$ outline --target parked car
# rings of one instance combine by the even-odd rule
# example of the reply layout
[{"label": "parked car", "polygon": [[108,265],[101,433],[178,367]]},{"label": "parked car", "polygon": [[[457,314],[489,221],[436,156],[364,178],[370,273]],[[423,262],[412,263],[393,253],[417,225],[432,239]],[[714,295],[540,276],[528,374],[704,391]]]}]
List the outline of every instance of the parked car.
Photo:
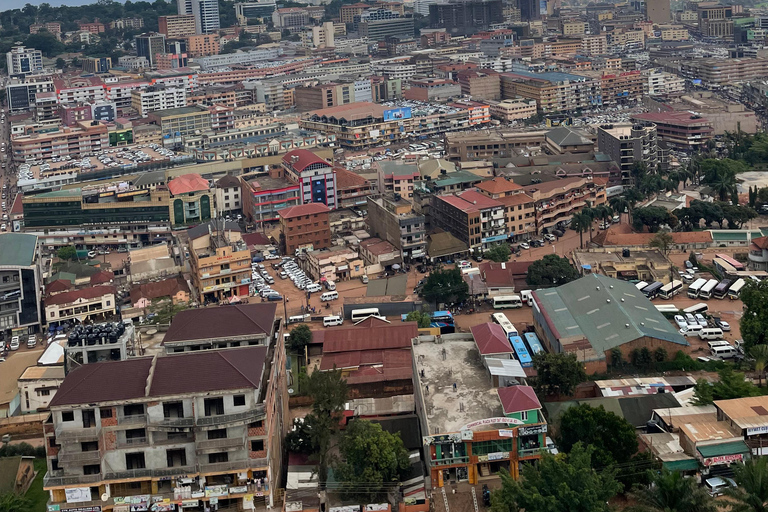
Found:
[{"label": "parked car", "polygon": [[521,242],[518,247],[521,249],[525,250],[530,249],[530,245],[529,244],[525,242]]},{"label": "parked car", "polygon": [[13,336],[10,343],[10,349],[11,351],[15,351],[19,349],[20,345],[19,336]]},{"label": "parked car", "polygon": [[545,234],[544,237],[544,239],[551,242],[555,242],[557,239],[555,235],[553,234]]},{"label": "parked car", "polygon": [[718,317],[715,317],[714,320],[715,325],[725,332],[726,331],[730,331],[730,324],[726,321],[725,321]]},{"label": "parked car", "polygon": [[461,269],[467,269],[472,267],[472,266],[471,262],[464,260],[463,260],[459,262],[458,267]]},{"label": "parked car", "polygon": [[685,319],[686,318],[681,315],[674,315],[674,320],[677,325],[679,329],[687,328],[688,325]]}]

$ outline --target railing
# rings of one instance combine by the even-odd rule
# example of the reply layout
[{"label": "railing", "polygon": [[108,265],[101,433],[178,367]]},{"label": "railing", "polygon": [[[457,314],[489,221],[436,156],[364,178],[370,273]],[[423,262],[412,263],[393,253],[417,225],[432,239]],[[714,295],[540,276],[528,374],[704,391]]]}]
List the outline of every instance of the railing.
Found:
[{"label": "railing", "polygon": [[193,474],[197,473],[197,467],[194,465],[189,465],[183,466],[174,467],[163,469],[159,469],[153,470],[153,476],[158,477]]},{"label": "railing", "polygon": [[454,457],[438,459],[434,459],[431,461],[434,466],[438,466],[467,463],[469,460],[469,456],[460,456],[458,457]]},{"label": "railing", "polygon": [[96,464],[100,463],[101,458],[100,453],[97,449],[92,451],[80,452],[67,453],[69,452],[59,452],[58,457],[59,463],[64,465],[75,464],[75,463],[86,464],[92,463]]},{"label": "railing", "polygon": [[540,453],[544,448],[542,447],[536,447],[538,448],[523,449],[519,449],[518,452],[518,457],[527,457],[539,455]]},{"label": "railing", "polygon": [[130,415],[126,416],[118,415],[118,425],[129,425],[142,424],[142,425],[147,423],[147,414],[140,414],[136,415]]},{"label": "railing", "polygon": [[255,419],[265,414],[265,408],[262,406],[240,413],[227,414],[212,416],[199,417],[196,421],[197,426],[209,426],[242,421],[247,421]]},{"label": "railing", "polygon": [[95,439],[99,436],[100,427],[94,426],[93,427],[68,430],[69,429],[56,429],[55,434],[58,444],[63,444],[63,442],[75,442],[79,440]]},{"label": "railing", "polygon": [[195,438],[190,434],[187,435],[171,438],[166,437],[166,438],[157,439],[155,435],[152,442],[154,445],[183,444],[193,442]]},{"label": "railing", "polygon": [[67,485],[88,484],[99,482],[103,479],[101,474],[83,475],[75,475],[63,476],[63,471],[56,471],[45,475],[44,480],[44,487],[63,486]]},{"label": "railing", "polygon": [[138,469],[126,470],[114,471],[108,472],[104,474],[104,480],[112,480],[132,478],[142,478],[151,477],[153,473],[153,470],[144,468],[145,469]]},{"label": "railing", "polygon": [[199,464],[198,466],[201,473],[242,470],[250,467],[250,459],[245,459],[243,460],[239,460],[216,463]]},{"label": "railing", "polygon": [[144,445],[148,444],[148,437],[136,437],[133,438],[118,439],[117,444],[118,447],[135,447]]},{"label": "railing", "polygon": [[242,448],[244,445],[244,438],[226,438],[207,440],[200,440],[196,442],[196,450],[202,450],[222,448]]},{"label": "railing", "polygon": [[190,417],[185,417],[183,418],[165,418],[161,420],[154,420],[150,419],[148,423],[150,427],[151,426],[155,427],[178,428],[190,428],[194,426],[194,418]]}]

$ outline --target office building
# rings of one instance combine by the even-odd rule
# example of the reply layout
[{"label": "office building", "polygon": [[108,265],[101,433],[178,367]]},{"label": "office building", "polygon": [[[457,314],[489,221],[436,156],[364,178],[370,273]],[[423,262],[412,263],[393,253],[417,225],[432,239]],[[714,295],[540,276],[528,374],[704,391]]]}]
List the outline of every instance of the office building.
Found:
[{"label": "office building", "polygon": [[631,170],[636,162],[643,162],[651,172],[655,172],[659,164],[656,126],[651,122],[640,124],[628,124],[602,125],[597,128],[597,143],[599,151],[607,155],[621,167],[622,184],[629,186],[634,186]]},{"label": "office building", "polygon": [[168,136],[167,140],[169,144],[181,143],[183,137],[194,135],[198,131],[202,133],[210,130],[211,124],[211,117],[207,108],[203,106],[194,105],[152,112],[148,114],[149,118],[159,125],[163,134]]},{"label": "office building", "polygon": [[55,89],[53,81],[48,79],[39,81],[19,81],[15,79],[10,79],[6,88],[8,106],[10,112],[18,112],[30,110],[35,104],[35,99],[38,93],[55,93]]},{"label": "office building", "polygon": [[171,210],[171,219],[172,225],[176,226],[204,222],[216,216],[215,212],[214,201],[209,182],[198,174],[186,174],[174,178],[168,182],[167,187],[170,193]]},{"label": "office building", "polygon": [[258,1],[239,2],[235,4],[235,12],[239,23],[246,25],[248,19],[261,19],[263,20],[271,18],[272,13],[276,10],[276,4],[275,0],[256,0]]},{"label": "office building", "polygon": [[566,112],[586,108],[594,108],[603,104],[600,78],[590,77],[580,75],[558,72],[532,73],[520,72],[501,74],[501,90],[503,99],[519,96],[536,100],[539,112],[546,113]]},{"label": "office building", "polygon": [[487,101],[489,108],[491,118],[507,122],[518,120],[527,119],[537,114],[537,108],[536,101],[532,99],[527,99],[519,97],[519,98],[500,100],[502,101]]},{"label": "office building", "polygon": [[11,140],[12,159],[17,162],[23,162],[29,159],[43,159],[53,157],[69,156],[75,158],[82,155],[96,153],[109,146],[107,125],[94,122],[80,122],[75,126],[54,128],[43,133],[34,133],[14,135]]},{"label": "office building", "polygon": [[667,147],[687,151],[696,151],[704,148],[713,136],[712,123],[704,117],[687,112],[663,112],[653,113],[637,114],[633,116],[633,120],[652,123],[656,125],[658,141],[666,143]]},{"label": "office building", "polygon": [[292,7],[288,8],[276,9],[272,14],[272,20],[276,28],[283,29],[287,29],[293,32],[297,32],[304,26],[309,24],[309,15],[307,11],[301,8]]},{"label": "office building", "polygon": [[524,22],[529,22],[539,20],[541,19],[541,15],[540,0],[518,0],[518,5],[520,13],[520,20]]},{"label": "office building", "polygon": [[260,177],[247,181],[243,180],[243,214],[252,223],[272,222],[279,221],[278,211],[284,208],[302,204],[300,192],[300,186],[285,179],[258,176]]},{"label": "office building", "polygon": [[300,249],[316,251],[329,248],[331,244],[331,233],[329,219],[330,208],[321,203],[308,203],[310,204],[299,205],[279,210],[278,214],[280,219],[280,242],[281,250],[284,254],[293,255]]},{"label": "office building", "polygon": [[768,65],[768,58],[742,58],[728,59],[706,58],[683,59],[680,63],[680,73],[683,77],[693,80],[701,80],[703,85],[716,88],[726,86],[734,82],[754,80],[765,76],[765,70]]},{"label": "office building", "polygon": [[195,19],[192,14],[187,14],[185,15],[176,15],[162,16],[158,17],[158,32],[165,35],[167,39],[182,38],[196,34]]},{"label": "office building", "polygon": [[177,0],[177,15],[192,15],[193,13],[192,0]]},{"label": "office building", "polygon": [[218,34],[214,33],[213,34],[193,35],[185,37],[187,53],[192,58],[218,55],[220,51],[220,38]]},{"label": "office building", "polygon": [[300,190],[299,196],[303,204],[314,203],[323,203],[332,210],[337,208],[337,192],[335,172],[332,165],[309,150],[303,149],[298,149],[286,153],[282,159],[282,166],[289,181],[299,184]]},{"label": "office building", "polygon": [[96,74],[105,73],[109,72],[112,66],[111,58],[107,57],[98,58],[96,57],[87,57],[82,59],[82,66],[84,72]]},{"label": "office building", "polygon": [[454,195],[432,196],[430,208],[431,225],[451,233],[455,237],[465,243],[471,251],[482,252],[503,241],[507,240],[508,236],[506,231],[505,208],[503,204],[477,191],[469,190]]},{"label": "office building", "polygon": [[728,39],[732,37],[734,24],[733,17],[733,7],[724,5],[713,5],[709,3],[697,6],[698,22],[698,29],[701,35],[705,37],[710,37]]},{"label": "office building", "polygon": [[408,262],[425,257],[427,241],[424,216],[414,212],[411,200],[405,198],[399,193],[385,193],[380,196],[367,198],[368,210],[367,222],[372,235],[388,242],[398,250],[403,260]]},{"label": "office building", "polygon": [[150,65],[150,67],[154,67],[156,60],[155,55],[165,53],[165,35],[157,33],[146,33],[135,37],[137,56],[146,58]]},{"label": "office building", "polygon": [[192,9],[195,20],[195,25],[196,33],[201,34],[209,34],[218,31],[220,28],[219,5],[217,0],[192,0]]},{"label": "office building", "polygon": [[459,72],[457,80],[461,88],[461,93],[469,96],[473,99],[482,100],[499,100],[501,93],[499,72],[487,69],[480,70],[468,70]]},{"label": "office building", "polygon": [[9,331],[14,335],[19,335],[38,332],[41,324],[40,309],[40,291],[42,287],[42,279],[38,247],[38,237],[32,234],[12,233],[2,234],[2,243],[0,243],[0,308],[0,331]]},{"label": "office building", "polygon": [[185,107],[187,103],[185,89],[176,87],[152,86],[145,89],[139,89],[131,91],[131,96],[132,100],[131,105],[142,117],[147,117],[149,113],[157,111],[181,107]]},{"label": "office building", "polygon": [[[236,224],[219,220],[208,221],[188,230],[190,238],[190,263],[192,270],[192,282],[204,302],[217,302],[235,297],[247,297],[249,293],[249,284],[251,280],[250,251],[242,239],[240,229]],[[168,351],[181,349],[183,345],[169,345],[165,345]],[[167,341],[181,342],[173,336]],[[184,350],[189,350],[188,343],[184,345]]]},{"label": "office building", "polygon": [[23,46],[16,46],[6,53],[7,74],[12,75],[20,75],[36,73],[43,71],[42,56],[42,52],[31,48],[27,48]]},{"label": "office building", "polygon": [[453,36],[460,35],[470,35],[482,30],[486,30],[493,24],[503,21],[502,0],[468,0],[464,1],[429,5],[429,20],[431,28],[443,28]]}]

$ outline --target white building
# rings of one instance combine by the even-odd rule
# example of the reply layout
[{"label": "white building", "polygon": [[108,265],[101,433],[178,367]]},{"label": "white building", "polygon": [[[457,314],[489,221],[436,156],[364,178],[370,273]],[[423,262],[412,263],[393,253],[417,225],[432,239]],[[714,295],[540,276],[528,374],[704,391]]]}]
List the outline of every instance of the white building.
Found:
[{"label": "white building", "polygon": [[118,58],[118,63],[119,67],[123,67],[136,70],[140,69],[149,68],[150,66],[149,62],[147,58],[142,56],[141,57],[135,56],[122,56]]},{"label": "white building", "polygon": [[226,175],[216,182],[216,192],[215,199],[217,212],[222,214],[234,211],[242,210],[242,203],[241,184],[239,179],[231,175]]},{"label": "white building", "polygon": [[685,80],[681,77],[677,75],[659,70],[649,70],[647,73],[647,80],[645,94],[653,96],[668,95],[670,94],[681,93],[685,91]]},{"label": "white building", "polygon": [[131,91],[131,106],[143,117],[147,117],[148,114],[154,111],[176,108],[186,106],[186,100],[187,96],[184,88],[174,87],[151,87],[143,90],[139,89]]},{"label": "white building", "polygon": [[334,32],[334,22],[326,22],[319,26],[313,27],[302,33],[302,42],[305,47],[312,48],[317,48],[321,47],[330,48],[335,47]]},{"label": "white building", "polygon": [[27,48],[23,46],[18,46],[13,48],[6,54],[7,62],[7,71],[9,75],[26,74],[38,72],[43,70],[42,57],[42,52],[31,48]]},{"label": "white building", "polygon": [[249,51],[239,51],[235,53],[209,56],[194,59],[194,62],[199,65],[204,70],[235,65],[245,65],[274,60],[278,59],[282,53],[282,50],[278,48],[269,48],[267,49],[260,49]]},{"label": "white building", "polygon": [[192,0],[192,13],[195,18],[195,29],[198,34],[207,34],[217,32],[220,28],[220,22],[218,0]]},{"label": "white building", "polygon": [[193,14],[192,0],[177,0],[177,7],[178,15],[188,15]]},{"label": "white building", "polygon": [[34,366],[27,368],[17,381],[20,397],[21,413],[26,414],[40,412],[48,409],[49,404],[65,377],[64,366],[55,365],[57,366]]}]

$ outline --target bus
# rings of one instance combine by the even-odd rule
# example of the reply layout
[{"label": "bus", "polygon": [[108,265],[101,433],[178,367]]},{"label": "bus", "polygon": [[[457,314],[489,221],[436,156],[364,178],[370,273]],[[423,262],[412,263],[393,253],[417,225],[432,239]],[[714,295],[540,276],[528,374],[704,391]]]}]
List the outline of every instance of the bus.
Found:
[{"label": "bus", "polygon": [[714,290],[719,283],[716,279],[709,279],[706,283],[699,291],[698,297],[707,300],[711,298]]},{"label": "bus", "polygon": [[656,281],[641,290],[644,295],[649,299],[654,299],[658,295],[660,291],[663,286],[663,283]]},{"label": "bus", "polygon": [[699,292],[702,287],[706,284],[707,280],[702,278],[699,278],[687,288],[687,297],[694,299],[698,297]]},{"label": "bus", "polygon": [[531,353],[534,355],[544,352],[544,349],[540,341],[535,333],[531,332],[527,332],[523,334]]},{"label": "bus", "polygon": [[505,314],[501,313],[492,313],[493,321],[500,325],[508,339],[513,336],[518,336],[518,332],[512,323],[508,319]]},{"label": "bus", "polygon": [[442,328],[448,326],[454,326],[454,320],[453,316],[450,311],[437,311],[432,313],[431,318],[432,327],[438,327]]},{"label": "bus", "polygon": [[517,308],[522,308],[522,303],[521,299],[519,295],[513,295],[511,296],[497,296],[493,297],[493,305],[494,309]]},{"label": "bus", "polygon": [[635,285],[638,290],[642,290],[650,284],[644,281],[641,281],[635,284]]},{"label": "bus", "polygon": [[729,262],[721,258],[715,257],[713,260],[713,264],[716,269],[722,274],[726,275],[733,275],[737,272],[736,268],[732,266]]},{"label": "bus", "polygon": [[352,310],[351,315],[351,321],[356,322],[365,319],[372,316],[380,317],[379,308],[368,308],[366,309],[362,309]]},{"label": "bus", "polygon": [[740,296],[740,291],[746,284],[745,280],[740,278],[730,287],[728,291],[728,295],[729,299],[734,300],[738,299]]},{"label": "bus", "polygon": [[715,288],[712,295],[715,299],[724,299],[727,295],[730,287],[733,281],[729,279],[723,279]]},{"label": "bus", "polygon": [[664,299],[670,299],[674,296],[678,294],[682,289],[683,285],[682,281],[677,280],[673,280],[672,282],[665,285],[659,290],[659,296]]},{"label": "bus", "polygon": [[730,265],[737,271],[744,271],[745,269],[744,265],[740,262],[733,258],[725,254],[715,254],[715,257],[723,260]]},{"label": "bus", "polygon": [[703,314],[708,311],[708,305],[705,303],[698,303],[683,310],[683,313],[689,313],[694,315],[698,313]]},{"label": "bus", "polygon": [[522,367],[532,367],[532,359],[522,339],[518,336],[510,336],[509,340],[515,352],[516,356]]},{"label": "bus", "polygon": [[658,311],[664,313],[678,313],[679,311],[679,307],[678,309],[675,305],[669,304],[670,305],[664,304],[662,305],[657,305],[655,306]]}]

